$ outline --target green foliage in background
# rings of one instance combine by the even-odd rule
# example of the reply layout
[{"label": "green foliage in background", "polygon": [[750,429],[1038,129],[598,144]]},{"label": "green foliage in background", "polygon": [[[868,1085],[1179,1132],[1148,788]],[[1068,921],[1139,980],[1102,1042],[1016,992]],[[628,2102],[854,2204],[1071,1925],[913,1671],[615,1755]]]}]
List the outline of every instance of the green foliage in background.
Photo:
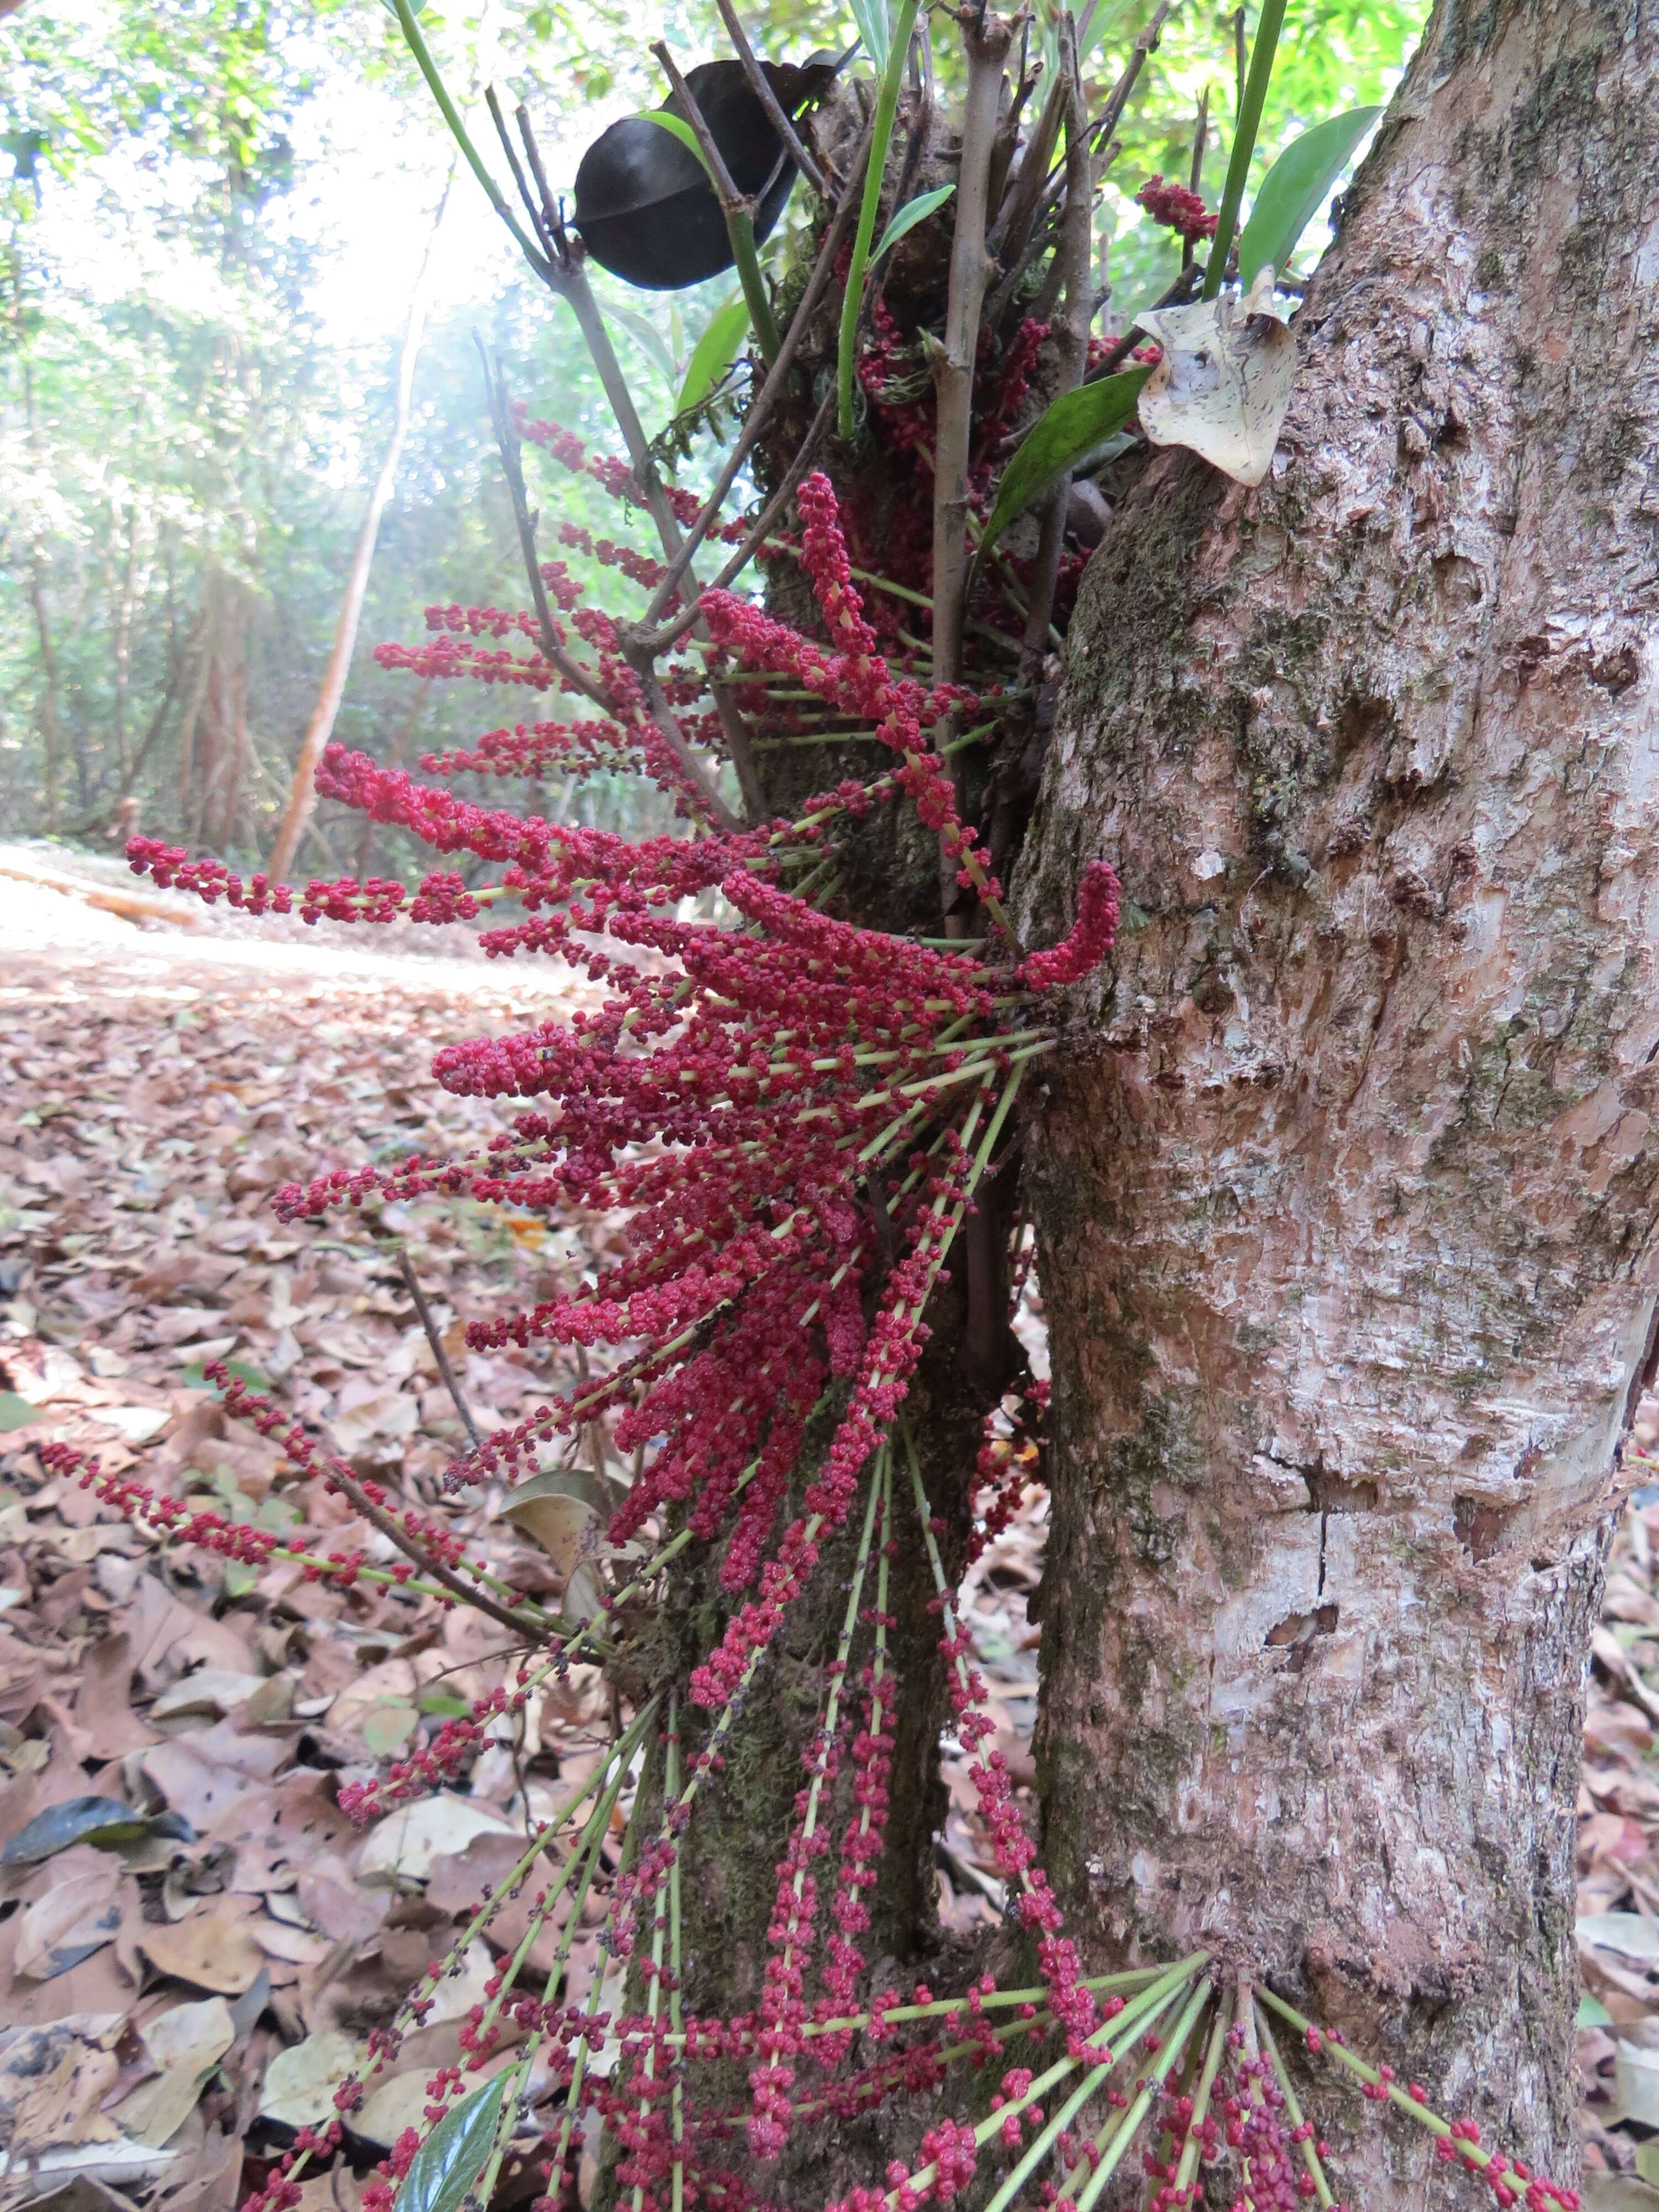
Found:
[{"label": "green foliage in background", "polygon": [[[116,801],[131,790],[144,828],[255,858],[267,840],[330,645],[346,565],[388,422],[398,328],[366,348],[332,338],[315,305],[332,249],[313,203],[344,224],[352,210],[331,204],[329,116],[390,93],[401,125],[383,147],[414,232],[425,235],[449,158],[389,12],[375,0],[29,1],[0,26],[0,801],[9,829],[109,843]],[[403,758],[538,713],[538,695],[456,684],[423,687],[374,666],[376,641],[416,639],[429,602],[520,603],[519,556],[482,401],[475,329],[533,407],[604,445],[605,412],[574,327],[506,250],[493,249],[483,304],[434,301],[397,492],[383,526],[339,738]],[[685,64],[725,51],[713,0],[682,0],[647,19],[621,7],[437,2],[421,19],[453,84],[479,86],[487,75],[532,107],[556,186],[568,190],[582,147],[607,121],[663,97],[649,40],[663,34]],[[1103,197],[1097,246],[1114,292],[1099,327],[1122,330],[1179,268],[1179,245],[1142,217],[1133,197],[1152,173],[1188,178],[1198,104],[1209,94],[1202,189],[1218,198],[1236,104],[1233,15],[1191,4],[1174,14],[1130,107]],[[1421,25],[1419,0],[1291,0],[1252,182],[1302,126],[1387,96]],[[648,426],[672,422],[702,333],[733,295],[730,277],[672,299],[601,284]],[[244,687],[249,759],[237,789],[204,788],[200,757],[186,775],[180,734],[194,694],[232,679]],[[779,58],[851,43],[857,26],[837,0],[791,0],[745,14],[764,49]],[[616,511],[596,491],[526,457],[544,511],[614,530]],[[1109,83],[1146,13],[1101,0],[1086,72]],[[323,809],[301,874],[355,867],[357,835]],[[543,556],[566,558],[607,606],[631,611],[632,587],[551,541]],[[638,800],[600,783],[584,786],[580,805],[629,829]],[[767,254],[781,268],[805,211],[801,192]],[[676,465],[695,483],[702,447],[694,437]],[[1298,260],[1315,260],[1328,234],[1316,218]],[[494,141],[474,101],[480,144]],[[716,332],[701,367],[725,351]]]}]

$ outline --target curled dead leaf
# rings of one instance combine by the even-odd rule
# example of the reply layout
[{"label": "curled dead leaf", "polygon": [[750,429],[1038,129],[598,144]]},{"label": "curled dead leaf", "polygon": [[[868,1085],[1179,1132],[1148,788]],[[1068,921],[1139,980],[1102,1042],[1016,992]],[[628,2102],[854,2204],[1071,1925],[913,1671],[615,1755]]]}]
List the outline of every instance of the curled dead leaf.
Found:
[{"label": "curled dead leaf", "polygon": [[245,1905],[228,1899],[222,1905],[174,1923],[146,1924],[139,1937],[140,1947],[156,1970],[209,1990],[237,1995],[250,1988],[261,1970],[261,1954],[249,1926]]},{"label": "curled dead leaf", "polygon": [[1274,271],[1267,266],[1244,297],[1223,293],[1218,299],[1143,313],[1139,322],[1162,349],[1162,356],[1139,396],[1139,418],[1147,436],[1156,446],[1186,446],[1241,484],[1257,486],[1267,473],[1288,406],[1297,361],[1295,336],[1272,307]]},{"label": "curled dead leaf", "polygon": [[259,2109],[260,2117],[292,2127],[320,2124],[335,2116],[334,2092],[363,2062],[363,2046],[339,2030],[325,2030],[276,2054],[267,2069]]},{"label": "curled dead leaf", "polygon": [[561,1575],[570,1576],[611,1507],[598,1478],[580,1468],[555,1468],[532,1475],[512,1489],[501,1509],[503,1516],[545,1549]]}]

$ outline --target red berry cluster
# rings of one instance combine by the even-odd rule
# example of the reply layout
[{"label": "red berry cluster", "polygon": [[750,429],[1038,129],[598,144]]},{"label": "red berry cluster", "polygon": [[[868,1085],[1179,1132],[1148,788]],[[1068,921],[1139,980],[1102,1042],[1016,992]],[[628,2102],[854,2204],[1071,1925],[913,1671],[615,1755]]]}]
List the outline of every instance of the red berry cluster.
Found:
[{"label": "red berry cluster", "polygon": [[1157,222],[1175,230],[1185,241],[1195,242],[1213,237],[1217,228],[1218,214],[1207,209],[1202,198],[1190,188],[1156,174],[1146,181],[1136,196],[1137,203]]}]

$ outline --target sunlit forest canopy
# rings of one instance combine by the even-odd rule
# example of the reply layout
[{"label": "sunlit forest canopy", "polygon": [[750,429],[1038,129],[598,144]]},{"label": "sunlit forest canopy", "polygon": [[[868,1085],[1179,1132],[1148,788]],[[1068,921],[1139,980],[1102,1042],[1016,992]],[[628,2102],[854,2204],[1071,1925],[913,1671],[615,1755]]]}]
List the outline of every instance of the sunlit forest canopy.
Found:
[{"label": "sunlit forest canopy", "polygon": [[[483,400],[477,340],[501,359],[514,389],[603,449],[608,418],[574,325],[520,264],[470,176],[452,179],[453,152],[383,0],[215,0],[134,9],[114,0],[29,0],[0,23],[0,794],[13,831],[106,844],[134,823],[246,859],[266,850],[331,638],[344,574],[389,422],[399,336],[429,246],[430,307],[409,431],[378,545],[337,735],[379,756],[402,758],[472,732],[495,704],[451,684],[411,688],[374,665],[375,643],[414,635],[428,603],[518,604],[518,553]],[[606,124],[663,97],[649,43],[660,34],[690,63],[720,46],[713,0],[641,19],[635,9],[492,3],[427,8],[425,33],[475,110],[487,82],[532,109],[556,189],[568,191],[582,149]],[[1098,327],[1123,330],[1178,264],[1179,242],[1144,218],[1133,196],[1153,174],[1188,179],[1200,111],[1207,116],[1198,183],[1215,200],[1237,95],[1238,18],[1191,0],[1170,15],[1100,193],[1097,250],[1111,294]],[[1426,12],[1416,0],[1291,0],[1261,143],[1270,152],[1306,122],[1387,97]],[[649,428],[667,422],[696,337],[734,289],[731,275],[665,299],[598,278]],[[830,0],[787,0],[755,26],[772,58],[846,51],[857,28]],[[1100,0],[1087,27],[1085,74],[1108,82],[1148,21],[1146,0]],[[642,801],[603,777],[533,798],[629,822]],[[324,805],[309,830],[306,870],[351,866],[357,830]],[[561,484],[560,516],[603,530],[606,502],[580,479]],[[800,193],[766,250],[781,270],[805,216]],[[694,486],[705,458],[696,445],[674,464]],[[1313,225],[1303,256],[1316,256],[1326,227]]]}]

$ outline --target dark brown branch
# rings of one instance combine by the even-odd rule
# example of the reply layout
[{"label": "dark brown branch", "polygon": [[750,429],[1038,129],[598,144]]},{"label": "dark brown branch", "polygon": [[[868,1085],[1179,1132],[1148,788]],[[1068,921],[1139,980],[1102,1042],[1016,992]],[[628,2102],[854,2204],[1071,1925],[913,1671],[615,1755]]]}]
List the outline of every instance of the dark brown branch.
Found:
[{"label": "dark brown branch", "polygon": [[[761,515],[708,589],[725,590],[741,574],[771,532],[823,443],[835,417],[836,393],[827,390],[782,481],[769,497]],[[672,627],[654,633],[646,642],[654,655],[671,650],[698,621],[696,606],[685,611]]]},{"label": "dark brown branch", "polygon": [[461,1391],[406,1248],[398,1248],[398,1266],[437,1364],[437,1368],[475,1450],[481,1446],[483,1439]]},{"label": "dark brown branch", "polygon": [[[868,125],[846,190],[826,234],[805,293],[784,336],[779,355],[749,410],[742,429],[703,507],[675,556],[669,561],[666,574],[646,613],[641,629],[660,620],[775,406],[809,323],[831,278],[836,257],[856,211],[858,190],[873,135],[873,117]],[[654,635],[647,640],[655,651],[665,649]],[[684,635],[684,623],[668,635],[672,638]]]},{"label": "dark brown branch", "polygon": [[653,43],[650,50],[661,65],[701,149],[723,213],[728,216],[734,213],[753,215],[755,200],[739,191],[696,100],[664,40]]},{"label": "dark brown branch", "polygon": [[514,1632],[522,1642],[534,1634],[531,1622],[497,1602],[475,1584],[466,1581],[421,1546],[394,1517],[376,1504],[343,1462],[336,1456],[330,1456],[325,1479],[341,1490],[363,1517],[418,1567],[463,1603],[482,1612]]},{"label": "dark brown branch", "polygon": [[[1084,374],[1093,303],[1091,253],[1094,179],[1073,19],[1067,12],[1060,16],[1061,72],[1066,84],[1066,197],[1053,272],[1064,285],[1065,308],[1053,331],[1055,398],[1079,387]],[[1042,514],[1037,554],[1031,577],[1021,671],[1024,681],[1036,683],[1046,654],[1063,545],[1071,475],[1067,470],[1052,489]]]},{"label": "dark brown branch", "polygon": [[[499,370],[492,374],[480,340],[479,349],[484,363],[493,425],[512,501],[526,572],[533,598],[543,655],[564,679],[616,719],[623,720],[609,694],[572,659],[556,640],[537,551],[534,517],[531,514],[520,455],[520,442]],[[708,818],[722,830],[730,832],[741,826],[685,742],[659,684],[651,704],[654,720],[695,790]]]},{"label": "dark brown branch", "polygon": [[791,159],[820,198],[827,197],[825,180],[817,162],[798,135],[793,123],[781,104],[748,40],[732,0],[717,0],[720,15],[751,88],[755,92]]},{"label": "dark brown branch", "polygon": [[[1066,112],[1066,87],[1062,75],[1057,74],[1039,115],[1036,129],[1023,152],[1020,168],[992,233],[992,243],[1006,268],[1022,254],[1037,216],[1062,116]],[[1006,279],[994,295],[988,313],[994,317],[1005,303]]]}]

